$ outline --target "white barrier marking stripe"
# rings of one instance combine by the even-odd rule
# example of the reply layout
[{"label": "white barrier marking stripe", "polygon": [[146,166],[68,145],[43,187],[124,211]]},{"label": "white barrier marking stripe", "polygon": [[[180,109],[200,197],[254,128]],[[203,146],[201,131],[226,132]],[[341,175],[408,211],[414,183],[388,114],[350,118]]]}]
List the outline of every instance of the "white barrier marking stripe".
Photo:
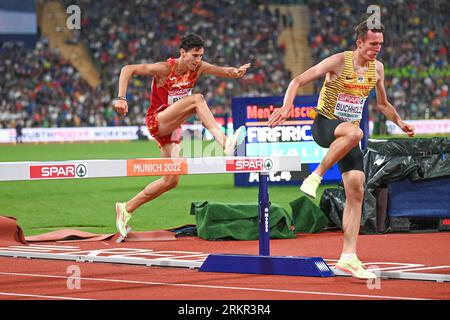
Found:
[{"label": "white barrier marking stripe", "polygon": [[182,175],[197,174],[212,174],[266,172],[301,171],[301,160],[299,156],[262,156],[260,157],[214,157],[192,158],[160,158],[113,160],[84,160],[41,162],[0,162],[0,181],[40,180],[57,179],[92,178],[113,177],[142,176]]}]

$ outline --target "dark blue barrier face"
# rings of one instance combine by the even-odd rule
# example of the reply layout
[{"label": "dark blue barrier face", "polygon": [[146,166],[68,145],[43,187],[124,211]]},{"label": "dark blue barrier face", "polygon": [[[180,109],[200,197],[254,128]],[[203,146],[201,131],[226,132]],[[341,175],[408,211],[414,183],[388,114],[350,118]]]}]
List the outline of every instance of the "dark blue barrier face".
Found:
[{"label": "dark blue barrier face", "polygon": [[[309,110],[317,106],[318,96],[305,96],[297,97],[294,102],[294,107],[291,112],[291,117],[282,125],[272,128],[267,127],[268,116],[276,109],[281,107],[283,103],[283,96],[275,97],[243,98],[233,98],[232,102],[233,122],[234,129],[244,124],[247,129],[247,135],[244,147],[238,149],[238,156],[296,155],[300,155],[302,159],[302,172],[274,172],[269,175],[269,184],[280,185],[297,185],[317,167],[327,150],[316,144],[311,134],[311,128],[313,121],[308,115]],[[258,173],[235,174],[235,186],[249,186],[256,185],[258,181]],[[336,164],[324,176],[324,183],[336,183],[342,179]]]}]

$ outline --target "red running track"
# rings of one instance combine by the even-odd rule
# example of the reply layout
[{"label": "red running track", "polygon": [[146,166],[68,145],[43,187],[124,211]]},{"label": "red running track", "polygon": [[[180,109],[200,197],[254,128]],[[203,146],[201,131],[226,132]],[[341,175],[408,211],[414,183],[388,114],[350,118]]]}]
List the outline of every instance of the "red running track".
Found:
[{"label": "red running track", "polygon": [[[9,258],[0,259],[0,299],[5,300],[30,299],[107,299],[194,300],[368,300],[376,299],[391,300],[437,299],[450,301],[450,283],[440,283],[425,281],[399,280],[387,279],[371,284],[361,280],[347,277],[322,278],[225,273],[207,273],[181,268],[132,266],[103,263],[79,263],[71,261],[58,261],[37,259]],[[405,269],[421,266],[420,272],[450,274],[450,233],[413,234],[361,235],[358,242],[359,258],[365,263],[372,263],[382,267],[393,267]],[[85,250],[121,248],[149,249],[157,251],[183,251],[207,253],[229,253],[258,254],[258,241],[206,241],[193,237],[185,237],[175,241],[116,243],[108,241],[96,242],[62,242],[40,243],[38,245],[63,246],[74,246]],[[325,232],[318,234],[299,234],[296,239],[271,240],[271,255],[321,256],[332,264],[339,256],[342,245],[342,232]],[[74,270],[79,270],[79,282],[73,282]],[[431,267],[440,267],[437,269],[424,269]]]}]

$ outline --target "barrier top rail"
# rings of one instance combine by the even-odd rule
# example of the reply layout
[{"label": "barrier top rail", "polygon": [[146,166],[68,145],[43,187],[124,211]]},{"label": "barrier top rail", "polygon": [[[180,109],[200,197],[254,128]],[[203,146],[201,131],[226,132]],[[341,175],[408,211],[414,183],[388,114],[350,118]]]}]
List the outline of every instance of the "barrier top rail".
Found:
[{"label": "barrier top rail", "polygon": [[0,162],[0,181],[12,181],[58,179],[95,178],[114,177],[147,176],[179,175],[202,174],[246,173],[253,172],[263,173],[285,171],[301,171],[301,160],[299,156],[262,156],[260,157],[212,157],[190,158],[151,158],[116,160],[84,160],[37,162]]}]

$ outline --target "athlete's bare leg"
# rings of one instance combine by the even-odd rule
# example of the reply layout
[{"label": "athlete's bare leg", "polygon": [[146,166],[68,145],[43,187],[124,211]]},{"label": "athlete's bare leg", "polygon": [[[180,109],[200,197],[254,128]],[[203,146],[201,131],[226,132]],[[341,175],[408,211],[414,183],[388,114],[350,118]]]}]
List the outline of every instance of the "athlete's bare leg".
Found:
[{"label": "athlete's bare leg", "polygon": [[[126,203],[126,210],[131,213],[144,204],[158,197],[162,194],[176,187],[179,181],[179,175],[169,175],[161,178],[149,184],[140,192],[134,197]],[[180,155],[180,145],[176,143],[172,143],[166,145],[161,148],[161,157],[166,158],[178,158]]]},{"label": "athlete's bare leg", "polygon": [[[356,253],[356,246],[360,225],[362,209],[362,203],[364,195],[364,183],[365,177],[364,172],[357,170],[350,170],[342,174],[343,181],[346,195],[346,199],[343,216],[343,226],[344,236],[343,253]],[[322,177],[326,171],[345,156],[350,150],[356,146],[363,137],[363,133],[361,129],[350,123],[345,122],[337,126],[334,132],[336,139],[330,146],[328,151],[314,172],[318,175]]]},{"label": "athlete's bare leg", "polygon": [[159,127],[159,135],[164,136],[169,135],[178,127],[185,122],[185,120],[194,114],[197,114],[203,125],[214,137],[221,147],[223,148],[225,144],[226,138],[225,134],[221,130],[209,108],[202,94],[193,94],[175,102],[162,112],[158,113]]},{"label": "athlete's bare leg", "polygon": [[357,240],[360,228],[362,209],[362,204],[364,196],[364,186],[365,176],[364,172],[357,170],[350,170],[342,174],[346,197],[343,215],[343,224],[344,240],[342,253],[356,253],[357,244]]},{"label": "athlete's bare leg", "polygon": [[328,151],[317,168],[313,171],[322,178],[325,172],[341,159],[354,147],[359,143],[363,137],[363,131],[351,123],[346,122],[338,125],[334,132],[336,139],[330,146]]}]

